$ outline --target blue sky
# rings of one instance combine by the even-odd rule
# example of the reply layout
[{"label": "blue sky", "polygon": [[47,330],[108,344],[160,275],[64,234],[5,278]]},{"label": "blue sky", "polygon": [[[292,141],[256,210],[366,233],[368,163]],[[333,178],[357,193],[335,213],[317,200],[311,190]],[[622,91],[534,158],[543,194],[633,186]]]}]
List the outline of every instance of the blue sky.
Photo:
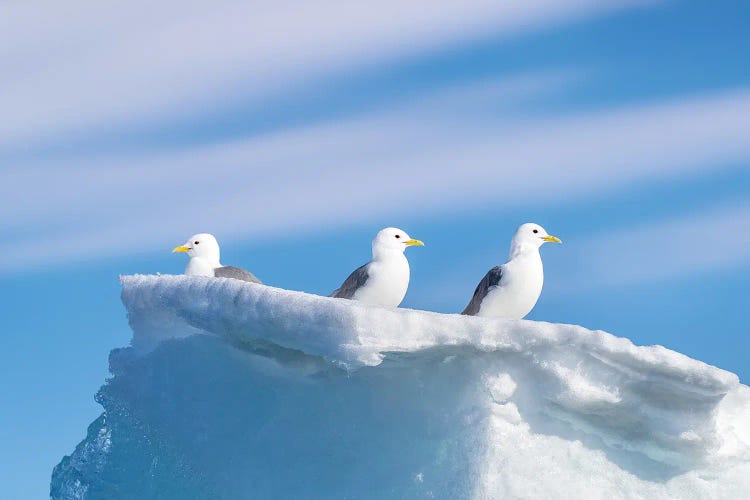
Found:
[{"label": "blue sky", "polygon": [[129,342],[129,329],[119,298],[118,274],[183,271],[185,259],[169,251],[195,232],[212,231],[222,244],[223,262],[248,267],[270,285],[327,294],[369,257],[370,239],[381,226],[398,225],[428,245],[409,250],[413,281],[403,306],[450,312],[461,311],[486,269],[505,260],[512,231],[522,222],[536,221],[564,240],[564,246],[544,246],[546,288],[530,319],[576,323],[628,337],[638,344],[661,344],[749,378],[746,308],[750,285],[750,37],[746,28],[750,7],[746,2],[543,0],[535,2],[389,1],[366,6],[340,2],[219,2],[191,8],[172,0],[153,5],[135,1],[116,8],[82,2],[4,4],[0,18],[0,230],[0,295],[6,327],[0,343],[0,478],[11,498],[46,497],[51,468],[80,440],[100,409],[92,397],[107,375],[107,352]]}]

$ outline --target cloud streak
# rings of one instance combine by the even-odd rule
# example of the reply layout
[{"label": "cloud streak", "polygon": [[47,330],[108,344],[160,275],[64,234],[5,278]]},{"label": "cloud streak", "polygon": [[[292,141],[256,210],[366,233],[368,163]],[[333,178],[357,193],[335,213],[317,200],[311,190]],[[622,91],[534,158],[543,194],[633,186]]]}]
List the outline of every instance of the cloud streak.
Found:
[{"label": "cloud streak", "polygon": [[559,282],[575,284],[569,287],[558,285],[553,288],[559,293],[585,291],[604,286],[626,286],[658,283],[671,280],[689,280],[695,282],[703,277],[750,263],[750,231],[744,229],[750,227],[750,198],[739,198],[696,213],[690,213],[671,218],[594,235],[573,244],[574,254],[570,260],[578,263],[571,275]]},{"label": "cloud streak", "polygon": [[[8,174],[0,189],[0,227],[14,234],[15,244],[0,246],[5,259],[0,270],[6,272],[19,265],[38,265],[106,253],[114,255],[147,250],[164,238],[165,230],[176,236],[206,229],[221,234],[223,239],[254,238],[299,230],[336,226],[408,212],[427,214],[458,208],[520,206],[529,202],[529,194],[549,205],[663,179],[701,174],[736,160],[750,159],[746,132],[750,126],[750,89],[745,89],[565,116],[529,119],[513,109],[481,120],[458,112],[467,101],[473,103],[471,86],[439,93],[436,102],[425,101],[406,108],[294,129],[234,142],[162,153],[80,159],[71,164],[29,165]],[[476,87],[479,101],[489,94],[496,105],[504,92],[488,92],[488,81]],[[494,84],[508,90],[508,100],[518,100],[518,92],[503,79]],[[139,239],[122,248],[121,237],[138,233]],[[555,87],[560,81],[553,78],[548,85]]]},{"label": "cloud streak", "polygon": [[596,0],[476,1],[452,0],[403,2],[392,0],[366,4],[338,0],[262,2],[226,1],[192,5],[170,0],[158,3],[138,1],[102,6],[80,1],[43,5],[20,1],[4,5],[0,28],[0,67],[7,68],[0,80],[0,108],[5,118],[0,123],[0,147],[25,147],[56,136],[71,137],[93,129],[110,129],[189,114],[242,99],[258,102],[304,84],[386,61],[408,57],[487,37],[509,36],[656,2],[649,0]]}]

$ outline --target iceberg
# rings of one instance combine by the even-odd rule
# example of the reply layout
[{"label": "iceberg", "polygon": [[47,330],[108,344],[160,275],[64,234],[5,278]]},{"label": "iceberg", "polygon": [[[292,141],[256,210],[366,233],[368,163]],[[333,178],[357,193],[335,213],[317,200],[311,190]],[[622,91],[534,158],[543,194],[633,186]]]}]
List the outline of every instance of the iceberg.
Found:
[{"label": "iceberg", "polygon": [[188,498],[448,498],[452,499],[565,498],[609,499],[630,498],[747,498],[750,488],[750,390],[736,375],[659,346],[635,346],[628,340],[577,326],[520,320],[514,321],[373,306],[222,278],[135,275],[122,277],[122,297],[133,332],[131,346],[111,351],[111,376],[95,397],[105,411],[89,427],[87,437],[53,469],[51,499]]}]

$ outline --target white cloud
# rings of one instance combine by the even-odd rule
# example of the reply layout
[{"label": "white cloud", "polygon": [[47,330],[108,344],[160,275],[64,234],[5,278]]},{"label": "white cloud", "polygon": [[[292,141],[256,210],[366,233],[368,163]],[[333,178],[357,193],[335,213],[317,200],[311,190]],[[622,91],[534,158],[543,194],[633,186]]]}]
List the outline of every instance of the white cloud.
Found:
[{"label": "white cloud", "polygon": [[203,108],[233,102],[240,97],[258,102],[266,97],[340,72],[491,36],[511,35],[636,6],[653,4],[654,0],[516,0],[499,2],[494,0],[384,1],[365,3],[340,0],[249,2],[235,0],[205,3],[139,1],[97,4],[83,1],[5,3],[0,21],[0,107],[4,114],[0,126],[0,145],[22,147],[56,134],[73,135],[101,127],[109,128],[198,112]]},{"label": "white cloud", "polygon": [[[114,255],[146,250],[165,240],[204,230],[220,233],[224,239],[252,238],[349,223],[408,212],[428,214],[458,208],[523,205],[529,202],[554,204],[643,183],[712,171],[731,161],[750,159],[750,145],[745,138],[750,125],[750,89],[641,105],[552,118],[522,119],[514,109],[478,120],[463,116],[457,103],[473,102],[470,87],[438,93],[436,101],[348,120],[315,125],[235,142],[149,155],[104,157],[78,160],[73,164],[30,165],[7,174],[0,188],[0,227],[14,235],[14,244],[0,244],[4,272],[17,265],[36,265],[86,257],[101,252]],[[502,102],[503,92],[488,92],[488,81],[478,86],[479,96],[491,95],[493,104]],[[517,89],[503,80],[495,82],[513,102],[518,99]],[[139,236],[123,247],[121,238],[134,234]],[[553,90],[561,80],[548,77]],[[528,85],[536,93],[545,85]]]},{"label": "white cloud", "polygon": [[[627,227],[594,235],[578,241],[568,241],[567,250],[571,252],[568,270],[553,288],[558,293],[584,291],[603,286],[623,286],[658,283],[670,280],[688,281],[697,286],[707,276],[750,263],[750,198],[740,198],[697,212],[689,213],[632,227]],[[567,287],[561,283],[571,283]]]}]

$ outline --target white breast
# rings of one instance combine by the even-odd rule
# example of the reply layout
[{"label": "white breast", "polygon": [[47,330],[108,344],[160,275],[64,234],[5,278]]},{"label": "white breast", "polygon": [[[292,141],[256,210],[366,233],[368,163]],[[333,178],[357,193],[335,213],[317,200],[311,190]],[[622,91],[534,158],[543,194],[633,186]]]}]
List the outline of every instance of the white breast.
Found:
[{"label": "white breast", "polygon": [[407,259],[401,252],[371,263],[368,269],[369,277],[365,285],[354,294],[353,299],[367,303],[397,307],[402,301],[407,291],[410,277],[410,269]]},{"label": "white breast", "polygon": [[488,317],[498,317],[512,319],[520,319],[526,316],[534,307],[541,293],[543,285],[543,266],[538,252],[513,259],[504,265],[500,285],[491,290],[483,300],[477,315]]},{"label": "white breast", "polygon": [[184,274],[186,275],[199,276],[214,276],[214,267],[205,259],[198,257],[192,257],[189,261]]}]

